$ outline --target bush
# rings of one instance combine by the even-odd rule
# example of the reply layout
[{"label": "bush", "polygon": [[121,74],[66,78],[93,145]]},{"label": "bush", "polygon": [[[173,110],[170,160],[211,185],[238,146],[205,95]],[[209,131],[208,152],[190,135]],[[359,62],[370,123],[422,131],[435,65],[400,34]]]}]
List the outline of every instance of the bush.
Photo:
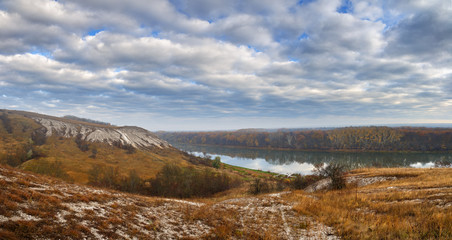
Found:
[{"label": "bush", "polygon": [[165,165],[161,171],[157,175],[155,179],[150,179],[149,181],[151,186],[149,190],[150,194],[160,196],[185,198],[188,197],[204,197],[213,195],[213,194],[227,190],[241,183],[240,182],[231,178],[227,174],[212,170],[208,168],[204,168],[204,170],[198,170],[194,168],[184,168],[174,165]]},{"label": "bush", "polygon": [[6,131],[10,134],[13,132],[13,127],[12,129],[11,121],[8,116],[7,114],[2,114],[1,116],[0,114],[0,119],[3,123],[3,125]]},{"label": "bush", "polygon": [[13,167],[16,167],[29,160],[33,158],[34,154],[32,146],[26,143],[24,144],[17,145],[8,149],[7,153],[2,156],[2,159],[0,159],[0,162],[5,163]]},{"label": "bush", "polygon": [[137,170],[130,170],[128,177],[122,179],[120,185],[120,190],[128,192],[135,193],[143,192],[144,188],[144,181],[141,179],[136,171]]},{"label": "bush", "polygon": [[93,165],[91,169],[88,173],[88,177],[89,181],[88,184],[101,187],[105,187],[119,190],[121,185],[120,183],[121,181],[121,177],[119,173],[119,168],[116,167],[116,168],[99,164],[95,164],[97,165]]},{"label": "bush", "polygon": [[76,135],[75,142],[76,143],[78,148],[82,151],[85,152],[89,150],[89,143],[85,140],[83,139],[83,135],[79,133],[79,134]]},{"label": "bush", "polygon": [[330,178],[332,182],[331,187],[331,188],[336,190],[344,188],[346,184],[345,177],[344,177],[346,169],[345,165],[338,163],[331,163],[325,166],[325,164],[318,165],[315,170],[319,176],[321,176],[326,178]]},{"label": "bush", "polygon": [[296,189],[298,190],[303,189],[316,182],[321,179],[321,177],[317,175],[309,175],[303,176],[300,174],[294,174],[291,179],[290,184],[291,188]]},{"label": "bush", "polygon": [[219,169],[221,166],[221,159],[218,155],[217,158],[216,156],[212,163],[212,166],[217,169]]},{"label": "bush", "polygon": [[124,143],[118,140],[117,141],[113,141],[112,145],[119,148],[126,150],[127,155],[128,154],[132,154],[136,152],[136,148],[134,147],[130,144]]},{"label": "bush", "polygon": [[34,162],[31,166],[27,166],[25,169],[36,173],[46,175],[63,179],[68,181],[72,181],[72,178],[64,171],[62,163],[59,161],[53,161],[55,162],[45,160],[43,159],[39,159],[35,164]]},{"label": "bush", "polygon": [[253,182],[251,184],[249,190],[250,193],[253,194],[267,193],[271,191],[272,189],[269,183],[259,178],[255,178]]},{"label": "bush", "polygon": [[291,181],[291,186],[293,189],[297,189],[298,190],[302,189],[306,187],[305,184],[304,178],[300,175],[302,174],[295,174],[294,178]]},{"label": "bush", "polygon": [[91,152],[93,153],[88,157],[95,159],[97,156],[98,151],[97,150],[96,148],[93,148]]},{"label": "bush", "polygon": [[46,131],[48,131],[44,128],[39,128],[32,132],[31,137],[32,140],[34,145],[38,145],[39,146],[45,144],[47,139],[46,135]]}]

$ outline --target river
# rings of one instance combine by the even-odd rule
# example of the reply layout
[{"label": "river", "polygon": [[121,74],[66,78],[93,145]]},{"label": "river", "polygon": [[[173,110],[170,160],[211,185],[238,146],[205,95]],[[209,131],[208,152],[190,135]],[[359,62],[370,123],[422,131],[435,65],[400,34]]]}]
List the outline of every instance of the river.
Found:
[{"label": "river", "polygon": [[315,164],[338,162],[344,164],[350,169],[365,167],[435,167],[435,162],[452,162],[452,153],[411,153],[389,152],[329,152],[307,151],[283,150],[251,149],[247,148],[216,146],[204,146],[172,143],[173,146],[197,156],[209,155],[213,157],[220,156],[222,163],[258,170],[268,171],[277,173],[286,174],[300,173],[301,174],[311,174]]}]

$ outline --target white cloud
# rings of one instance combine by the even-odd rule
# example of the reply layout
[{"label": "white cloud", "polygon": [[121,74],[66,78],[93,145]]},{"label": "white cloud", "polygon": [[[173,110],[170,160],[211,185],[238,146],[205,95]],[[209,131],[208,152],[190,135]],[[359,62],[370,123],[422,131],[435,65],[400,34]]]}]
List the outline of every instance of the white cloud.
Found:
[{"label": "white cloud", "polygon": [[86,114],[101,114],[138,111],[161,117],[193,117],[197,119],[208,117],[281,117],[276,122],[282,125],[299,116],[328,119],[332,116],[362,119],[384,116],[399,119],[447,119],[452,117],[445,109],[450,106],[452,50],[452,8],[444,1],[401,1],[393,2],[353,0],[347,11],[338,11],[344,2],[338,0],[300,1],[190,1],[178,0],[128,1],[114,0],[80,1],[19,0],[0,2],[0,82],[3,105],[52,113],[63,112],[69,109]]}]

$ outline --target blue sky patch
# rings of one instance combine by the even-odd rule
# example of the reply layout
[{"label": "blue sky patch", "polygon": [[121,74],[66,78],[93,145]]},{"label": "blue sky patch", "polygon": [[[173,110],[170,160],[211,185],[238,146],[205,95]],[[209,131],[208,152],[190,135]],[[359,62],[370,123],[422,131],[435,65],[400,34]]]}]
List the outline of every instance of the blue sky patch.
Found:
[{"label": "blue sky patch", "polygon": [[103,31],[106,29],[95,29],[88,31],[87,35],[90,36],[94,36],[98,33]]},{"label": "blue sky patch", "polygon": [[298,37],[298,40],[308,39],[309,37],[309,36],[305,31],[303,34]]},{"label": "blue sky patch", "polygon": [[339,13],[352,13],[353,11],[353,5],[351,1],[349,0],[343,0],[341,6],[338,7],[336,11]]},{"label": "blue sky patch", "polygon": [[46,50],[40,49],[32,49],[34,50],[30,51],[31,54],[44,56],[44,57],[52,59],[53,57],[51,52]]}]

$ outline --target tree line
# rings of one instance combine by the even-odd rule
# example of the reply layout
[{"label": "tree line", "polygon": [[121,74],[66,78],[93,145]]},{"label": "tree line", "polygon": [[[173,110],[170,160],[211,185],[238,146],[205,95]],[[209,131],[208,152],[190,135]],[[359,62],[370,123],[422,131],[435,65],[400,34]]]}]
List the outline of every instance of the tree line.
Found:
[{"label": "tree line", "polygon": [[271,132],[241,131],[188,132],[158,132],[158,136],[170,142],[196,144],[249,147],[284,149],[311,150],[342,150],[377,151],[452,151],[452,128],[446,128],[400,127],[395,128],[387,127],[375,127],[351,127],[322,130],[281,131]]},{"label": "tree line", "polygon": [[155,178],[145,179],[140,178],[135,170],[131,170],[127,176],[124,176],[119,173],[119,169],[111,166],[101,165],[94,165],[89,172],[89,184],[94,186],[110,188],[122,191],[147,195],[171,197],[183,198],[194,197],[207,197],[219,192],[225,191],[236,186],[240,185],[241,181],[235,178],[230,177],[228,174],[209,168],[198,169],[193,167],[181,167],[176,165],[166,164]]}]

